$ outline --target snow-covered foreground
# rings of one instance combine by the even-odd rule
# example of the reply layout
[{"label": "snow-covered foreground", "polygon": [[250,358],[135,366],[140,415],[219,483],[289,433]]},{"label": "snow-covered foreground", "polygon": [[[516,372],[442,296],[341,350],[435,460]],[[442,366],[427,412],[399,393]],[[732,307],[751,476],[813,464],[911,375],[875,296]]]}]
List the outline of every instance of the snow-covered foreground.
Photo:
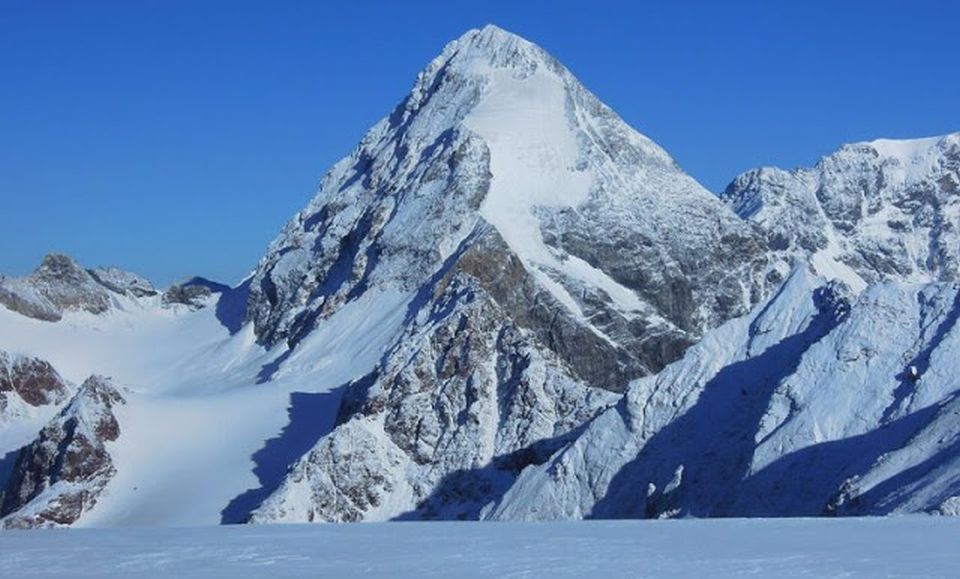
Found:
[{"label": "snow-covered foreground", "polygon": [[131,529],[88,529],[21,531],[0,534],[0,576],[256,576],[360,576],[560,576],[597,577],[609,572],[620,576],[727,576],[749,574],[763,576],[898,576],[931,577],[956,575],[960,559],[955,540],[960,534],[960,519],[941,517],[896,517],[881,519],[731,519],[652,521],[600,521],[565,523],[484,523],[464,522],[334,525],[296,525]]}]

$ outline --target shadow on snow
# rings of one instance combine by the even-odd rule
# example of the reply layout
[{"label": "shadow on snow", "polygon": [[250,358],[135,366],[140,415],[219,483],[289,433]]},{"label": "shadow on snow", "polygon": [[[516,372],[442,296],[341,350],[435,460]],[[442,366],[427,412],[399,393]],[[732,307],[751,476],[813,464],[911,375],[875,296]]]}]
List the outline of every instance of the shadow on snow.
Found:
[{"label": "shadow on snow", "polygon": [[259,507],[266,498],[278,488],[292,465],[312,448],[320,438],[332,429],[337,412],[343,387],[328,392],[316,393],[293,392],[290,396],[290,403],[287,410],[289,422],[277,436],[266,441],[262,448],[252,455],[255,466],[253,471],[261,486],[250,489],[236,497],[221,511],[221,524],[245,523],[255,509]]}]

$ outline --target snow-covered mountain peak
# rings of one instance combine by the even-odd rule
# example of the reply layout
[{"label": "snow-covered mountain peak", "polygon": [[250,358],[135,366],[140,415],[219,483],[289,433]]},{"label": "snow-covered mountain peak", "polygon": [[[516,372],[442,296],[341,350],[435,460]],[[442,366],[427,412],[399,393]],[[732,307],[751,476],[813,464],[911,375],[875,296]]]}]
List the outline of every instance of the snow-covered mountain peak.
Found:
[{"label": "snow-covered mountain peak", "polygon": [[549,63],[554,66],[559,65],[548,53],[538,46],[519,36],[492,24],[489,24],[480,29],[470,30],[453,42],[456,48],[456,52],[463,61],[470,60],[482,60],[495,67],[504,68],[521,68],[535,64],[544,64]]},{"label": "snow-covered mountain peak", "polygon": [[117,471],[107,445],[119,437],[121,429],[114,412],[127,402],[110,379],[94,375],[85,380],[69,403],[42,429],[33,442],[21,449],[0,502],[0,528],[52,527],[71,524],[96,505],[102,492]]},{"label": "snow-covered mountain peak", "polygon": [[830,172],[847,172],[853,167],[861,172],[870,170],[880,173],[887,187],[908,187],[921,183],[942,170],[952,157],[954,164],[960,156],[960,132],[947,135],[914,139],[882,139],[845,145],[837,152],[821,160],[817,167]]},{"label": "snow-covered mountain peak", "polygon": [[[313,200],[283,229],[251,279],[248,309],[259,343],[281,353],[277,365],[296,357],[342,313],[360,303],[370,312],[395,311],[402,302],[402,324],[375,366],[346,385],[337,428],[303,457],[281,489],[253,515],[255,520],[355,520],[393,517],[411,508],[430,513],[446,508],[442,496],[461,491],[442,484],[445,476],[485,463],[500,465],[480,477],[511,478],[516,462],[540,456],[545,449],[531,447],[536,440],[564,435],[589,419],[634,377],[650,374],[676,358],[707,329],[749,310],[772,286],[761,235],[685,173],[661,148],[631,128],[543,49],[493,26],[454,40],[418,77],[408,98],[367,133],[353,153],[330,169]],[[344,468],[359,461],[341,453],[360,448],[362,468]],[[463,500],[459,515],[481,507]],[[396,323],[383,323],[384,332],[397,330]]]},{"label": "snow-covered mountain peak", "polygon": [[[728,271],[712,282],[676,280],[679,294],[723,292],[724,298],[678,297],[661,291],[668,279],[699,277],[705,257],[719,252],[745,265],[763,252],[752,229],[677,166],[664,150],[626,124],[541,47],[492,26],[469,32],[452,43],[419,75],[411,93],[395,110],[367,133],[354,153],[330,169],[312,203],[291,221],[261,262],[251,284],[250,315],[263,342],[296,341],[317,321],[368,287],[414,290],[432,277],[450,257],[479,239],[473,234],[488,226],[545,290],[575,318],[584,321],[596,307],[581,301],[605,302],[626,318],[645,317],[696,332],[720,319],[716,309],[744,312],[743,301],[757,298],[753,273]],[[642,251],[649,276],[628,265],[640,257],[617,255],[626,252]]]},{"label": "snow-covered mountain peak", "polygon": [[[468,121],[472,109],[484,109],[482,114],[489,114],[491,108],[502,111],[501,120],[507,125],[517,118],[506,118],[506,112],[531,112],[531,101],[538,106],[533,109],[555,117],[549,120],[554,124],[566,116],[572,132],[590,116],[615,117],[622,131],[629,132],[630,143],[643,152],[647,163],[657,163],[678,171],[675,163],[668,153],[649,139],[632,130],[580,83],[573,74],[543,48],[517,35],[491,24],[479,29],[471,30],[449,44],[418,76],[410,95],[405,102],[407,112],[418,112],[422,103],[439,93],[446,106],[440,108],[444,114],[458,113],[443,119],[448,122]],[[462,99],[451,96],[445,86],[450,84],[466,94],[466,107],[448,106]],[[512,130],[517,133],[528,126],[528,122]]]},{"label": "snow-covered mountain peak", "polygon": [[43,260],[34,273],[38,278],[49,279],[63,279],[82,278],[84,271],[77,262],[68,255],[56,253],[51,253],[44,256]]}]

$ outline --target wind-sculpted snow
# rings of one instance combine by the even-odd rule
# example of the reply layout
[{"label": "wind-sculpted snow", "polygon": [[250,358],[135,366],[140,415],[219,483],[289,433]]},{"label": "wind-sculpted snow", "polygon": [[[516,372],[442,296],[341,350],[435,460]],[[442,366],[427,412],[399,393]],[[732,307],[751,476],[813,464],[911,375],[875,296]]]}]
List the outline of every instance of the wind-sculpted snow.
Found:
[{"label": "wind-sculpted snow", "polygon": [[222,527],[83,529],[61,532],[47,530],[0,534],[0,575],[7,577],[175,577],[179,578],[354,577],[444,578],[453,575],[466,578],[519,577],[542,578],[623,577],[856,577],[949,577],[955,575],[958,556],[956,546],[960,520],[940,517],[894,517],[886,519],[794,519],[635,521],[597,521],[581,524],[561,524],[434,522],[404,524],[322,525],[276,525],[269,528],[226,528]]}]

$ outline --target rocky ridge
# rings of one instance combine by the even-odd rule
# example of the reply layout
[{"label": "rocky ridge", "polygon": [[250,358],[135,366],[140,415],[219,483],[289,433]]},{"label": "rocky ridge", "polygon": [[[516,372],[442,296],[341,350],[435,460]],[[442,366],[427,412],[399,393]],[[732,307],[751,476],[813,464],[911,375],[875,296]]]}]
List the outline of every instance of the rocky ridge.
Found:
[{"label": "rocky ridge", "polygon": [[829,277],[833,274],[842,276],[858,290],[867,284],[889,280],[909,282],[952,281],[957,279],[960,263],[960,132],[940,137],[903,141],[882,140],[846,145],[837,152],[822,159],[812,168],[789,171],[773,168],[751,170],[736,178],[721,196],[743,218],[758,224],[765,230],[770,247],[780,254],[809,256],[815,268]]},{"label": "rocky ridge", "polygon": [[70,386],[49,363],[41,359],[15,355],[0,350],[0,426],[8,425],[29,411],[28,407],[36,407],[62,404],[69,396],[72,390]]}]

